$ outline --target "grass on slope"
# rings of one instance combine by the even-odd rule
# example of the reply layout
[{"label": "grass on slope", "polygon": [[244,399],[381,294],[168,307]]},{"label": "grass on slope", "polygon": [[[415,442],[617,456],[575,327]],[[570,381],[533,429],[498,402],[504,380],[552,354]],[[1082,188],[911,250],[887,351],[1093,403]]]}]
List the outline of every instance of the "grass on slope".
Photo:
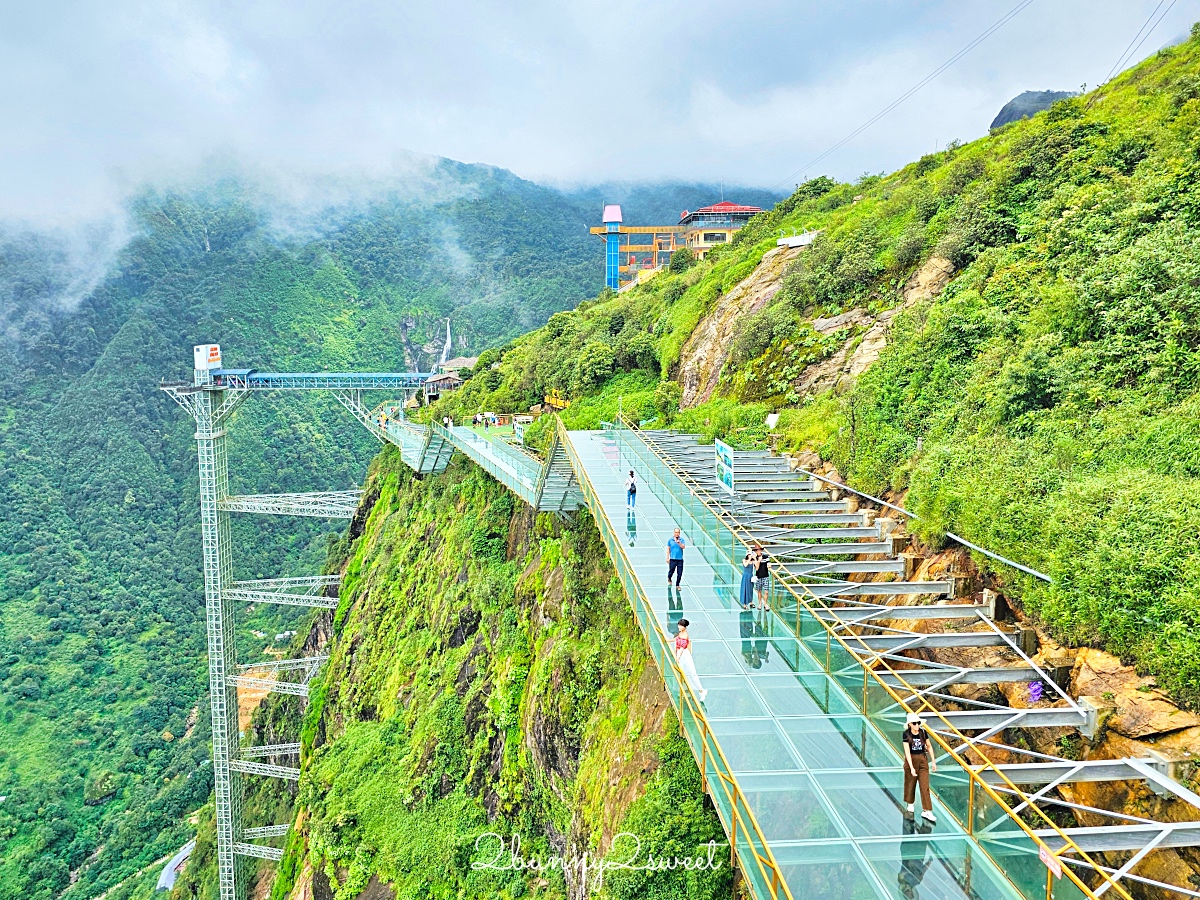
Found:
[{"label": "grass on slope", "polygon": [[[363,533],[350,548],[329,662],[312,694],[303,729],[305,774],[298,793],[308,842],[292,841],[272,896],[286,897],[306,858],[328,874],[338,899],[354,897],[373,875],[395,886],[398,900],[433,897],[496,898],[527,896],[564,897],[562,873],[528,873],[472,867],[495,854],[488,832],[521,839],[525,858],[598,852],[603,837],[619,827],[636,833],[649,851],[695,849],[724,835],[699,786],[699,773],[673,719],[656,718],[666,701],[632,614],[586,513],[562,528],[549,516],[532,517],[491,477],[460,459],[441,476],[419,480],[387,448],[373,466],[366,490],[378,494]],[[607,897],[728,896],[731,876],[727,867],[712,873],[662,873],[632,884],[616,880]],[[686,809],[691,825],[682,832],[656,814],[669,798]]]},{"label": "grass on slope", "polygon": [[[579,427],[612,415],[618,394],[638,416],[752,444],[765,440],[762,415],[780,409],[779,446],[819,448],[856,485],[870,492],[904,489],[926,539],[951,530],[1051,574],[1053,586],[1013,579],[1009,586],[1061,641],[1101,645],[1135,663],[1186,703],[1200,704],[1200,417],[1200,38],[1161,51],[1093,96],[1073,98],[980,140],[931,154],[885,177],[868,177],[851,186],[817,178],[743,230],[732,244],[683,274],[666,274],[620,297],[606,296],[551,318],[547,327],[482,358],[465,387],[432,414],[524,409],[554,387],[574,398],[566,418]],[[772,248],[778,228],[820,228],[822,234],[792,265],[770,306],[742,322],[714,402],[676,414],[677,389],[653,379],[674,375],[682,345],[704,313]],[[832,395],[798,396],[797,358],[807,363],[832,352],[808,322],[858,307],[874,314],[898,305],[907,278],[933,254],[951,261],[957,274],[941,296],[899,312],[888,349],[851,390]]]}]

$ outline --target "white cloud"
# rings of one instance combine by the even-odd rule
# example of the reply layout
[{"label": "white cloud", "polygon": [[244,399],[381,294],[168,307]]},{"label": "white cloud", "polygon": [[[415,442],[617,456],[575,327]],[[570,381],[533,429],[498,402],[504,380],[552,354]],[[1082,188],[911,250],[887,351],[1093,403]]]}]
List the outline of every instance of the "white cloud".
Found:
[{"label": "white cloud", "polygon": [[[335,180],[359,171],[382,177],[409,151],[505,166],[526,177],[560,183],[671,177],[773,186],[838,140],[971,40],[1010,7],[980,0],[952,2],[692,2],[634,3],[622,0],[524,4],[274,0],[235,4],[219,0],[53,0],[36,4],[7,4],[0,54],[0,218],[55,222],[104,213],[141,182],[179,179],[218,157],[252,170],[327,173]],[[978,137],[1003,103],[1024,89],[1072,89],[1101,79],[1154,5],[1150,0],[1039,0],[915,97],[818,167],[841,178],[892,168],[953,138]],[[1141,50],[1143,55],[1188,27],[1197,10],[1180,3]]]}]

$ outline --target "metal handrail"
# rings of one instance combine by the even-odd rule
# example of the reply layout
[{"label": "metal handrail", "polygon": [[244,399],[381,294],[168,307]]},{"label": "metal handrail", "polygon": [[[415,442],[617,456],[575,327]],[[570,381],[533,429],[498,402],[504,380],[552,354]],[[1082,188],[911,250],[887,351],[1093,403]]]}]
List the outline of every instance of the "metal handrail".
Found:
[{"label": "metal handrail", "polygon": [[[1006,801],[978,773],[986,769],[994,772],[1008,789],[1023,801],[1027,809],[1033,810],[1064,842],[1064,850],[1073,850],[1105,883],[1106,889],[1112,889],[1125,900],[1132,900],[1132,896],[1079,847],[1077,843],[1051,819],[993,763],[983,751],[976,747],[976,751],[986,763],[977,770],[949,746],[937,731],[931,730],[930,735],[962,769],[972,785],[984,791],[1035,844],[1057,859],[1064,852],[1054,853],[1012,809]],[[828,640],[836,640],[863,668],[865,674],[871,677],[904,711],[914,712],[892,687],[880,677],[878,669],[868,666],[824,617],[815,615],[809,600],[797,593],[793,585],[778,576],[778,564],[771,562],[777,573],[776,580],[797,600],[797,616],[801,604],[824,629]],[[754,541],[742,535],[743,527],[714,506],[708,491],[696,484],[695,480],[638,435],[637,440],[661,463],[666,466],[715,517],[748,549]],[[962,741],[964,746],[973,746],[966,737],[923,697],[921,709],[926,709],[939,719],[946,730]],[[879,664],[905,688],[917,696],[921,696],[887,660],[871,653],[872,661]],[[1098,896],[1076,875],[1070,866],[1063,866],[1064,873],[1091,900]],[[622,416],[618,416],[618,423],[633,435],[638,431]],[[849,625],[837,615],[835,607],[823,606],[842,627]],[[805,585],[801,585],[814,603],[822,603]],[[1046,896],[1047,900],[1051,898],[1051,883],[1048,878]],[[973,822],[967,822],[968,835],[973,833]],[[974,789],[969,802],[974,803]]]},{"label": "metal handrail", "polygon": [[[736,840],[739,821],[744,832],[747,821],[764,849],[765,855],[759,853],[753,842],[749,842],[749,848],[764,878],[768,880],[773,899],[796,900],[782,875],[769,843],[761,829],[719,744],[708,725],[706,716],[660,630],[654,629],[665,659],[674,672],[680,687],[679,694],[680,714],[686,706],[701,731],[701,753],[698,757],[702,780],[707,785],[705,758],[710,741],[724,771],[717,770],[728,801],[732,819],[731,854],[736,853]],[[593,499],[592,507],[597,519],[604,515],[595,490],[585,468],[576,456],[561,419],[556,415],[557,439],[570,459],[585,493]],[[612,540],[608,550],[620,557],[624,564],[634,595],[631,599],[641,606],[649,622],[657,617],[633,575],[634,570],[619,540]],[[643,633],[650,642],[649,630],[643,627]],[[681,727],[686,737],[687,733],[681,716]]]},{"label": "metal handrail", "polygon": [[[947,531],[945,535],[956,542],[1027,574],[1049,583],[1053,583],[1052,579],[1047,575],[1024,565],[1011,560],[977,545],[951,532]],[[912,519],[922,519],[919,515],[883,500],[850,487],[843,483],[803,468],[796,469],[811,477],[832,485],[887,508],[894,510]]]}]

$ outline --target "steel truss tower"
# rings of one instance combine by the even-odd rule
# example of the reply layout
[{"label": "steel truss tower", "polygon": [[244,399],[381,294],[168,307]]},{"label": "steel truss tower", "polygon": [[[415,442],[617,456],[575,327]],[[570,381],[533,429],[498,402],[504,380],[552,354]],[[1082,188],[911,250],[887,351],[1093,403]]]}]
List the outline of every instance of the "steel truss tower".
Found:
[{"label": "steel truss tower", "polygon": [[[212,732],[219,900],[243,900],[244,876],[239,858],[281,859],[283,850],[255,841],[286,835],[287,824],[244,829],[242,822],[242,774],[298,780],[300,768],[278,764],[278,758],[299,758],[299,742],[241,749],[237,723],[239,685],[307,698],[308,684],[326,658],[322,656],[243,666],[237,664],[234,628],[236,603],[263,602],[328,609],[335,608],[339,576],[304,576],[241,581],[233,581],[229,514],[237,512],[348,519],[353,516],[362,492],[348,491],[231,496],[225,429],[232,413],[253,392],[288,390],[332,390],[379,439],[380,431],[358,401],[362,389],[390,389],[410,396],[430,375],[422,373],[315,374],[284,374],[222,369],[218,345],[196,346],[193,382],[161,385],[162,389],[195,419]],[[259,675],[244,674],[247,669],[267,669]]]}]

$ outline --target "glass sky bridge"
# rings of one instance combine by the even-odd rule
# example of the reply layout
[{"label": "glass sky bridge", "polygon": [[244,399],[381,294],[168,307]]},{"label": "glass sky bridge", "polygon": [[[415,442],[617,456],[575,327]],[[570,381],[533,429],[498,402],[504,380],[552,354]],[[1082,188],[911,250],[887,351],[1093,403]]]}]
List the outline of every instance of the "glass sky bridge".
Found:
[{"label": "glass sky bridge", "polygon": [[[240,682],[256,677],[267,689],[304,696],[324,657],[281,661],[270,674],[247,674],[234,658],[231,609],[238,602],[274,602],[328,609],[336,602],[336,575],[233,581],[227,520],[230,512],[343,517],[353,515],[358,492],[229,496],[224,423],[250,392],[328,390],[378,440],[396,445],[405,464],[421,475],[441,472],[456,452],[465,454],[537,511],[560,513],[587,506],[596,521],[748,883],[757,898],[977,898],[981,900],[1128,897],[1135,882],[1200,898],[1189,886],[1160,884],[1138,874],[1136,865],[1157,848],[1200,846],[1200,799],[1172,777],[1167,760],[1067,760],[1004,744],[1005,729],[1070,726],[1094,735],[1097,713],[1073,700],[1031,659],[1015,631],[993,621],[995,609],[956,597],[954,581],[911,581],[886,522],[763,452],[737,452],[738,492],[722,495],[711,477],[712,451],[687,435],[639,431],[619,422],[603,431],[567,432],[560,423],[546,452],[537,456],[516,443],[508,429],[416,424],[405,418],[402,400],[367,408],[363,390],[412,391],[426,375],[322,373],[300,375],[197,368],[195,384],[163,386],[197,421],[217,804],[219,886],[222,900],[241,897],[235,856],[279,859],[283,850],[261,841],[284,836],[287,825],[242,828],[240,776],[297,778],[298,768],[282,764],[300,745],[244,748],[227,720]],[[939,771],[932,777],[937,824],[905,813],[899,736],[905,714],[920,711],[938,744]],[[1165,821],[1067,803],[1054,788],[1084,781],[1124,781],[1178,804]],[[737,597],[741,555],[749,541],[762,541],[771,559],[770,609],[743,610]],[[1020,709],[963,698],[954,685],[1041,680],[1049,695],[1044,703]],[[707,697],[701,703],[675,663],[670,640],[681,617],[689,619],[696,669]],[[1000,655],[1000,669],[932,661],[923,650],[981,647]],[[666,584],[666,540],[677,526],[689,542],[682,590]],[[623,478],[632,467],[641,481],[635,510],[627,509]],[[1075,812],[1099,826],[1060,827]]]}]

